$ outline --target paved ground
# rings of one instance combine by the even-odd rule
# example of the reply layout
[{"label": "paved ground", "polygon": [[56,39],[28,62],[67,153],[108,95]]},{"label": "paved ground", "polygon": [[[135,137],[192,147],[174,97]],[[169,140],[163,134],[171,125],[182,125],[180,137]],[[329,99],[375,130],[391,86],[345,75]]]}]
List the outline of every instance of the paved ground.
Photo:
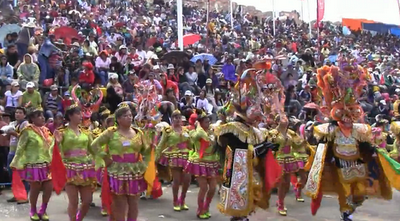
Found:
[{"label": "paved ground", "polygon": [[[310,200],[306,198],[306,203],[296,203],[292,194],[287,198],[286,202],[289,213],[287,217],[280,217],[276,212],[275,208],[272,208],[267,211],[263,211],[259,210],[251,217],[250,221],[266,221],[270,220],[279,221],[339,221],[339,217],[336,197],[325,196],[317,216],[311,217],[309,205]],[[195,221],[199,220],[195,217],[197,189],[194,185],[188,195],[187,203],[191,210],[184,212],[172,212],[171,199],[171,187],[164,187],[164,194],[160,199],[154,200],[140,200],[140,212],[138,221],[171,221],[180,220]],[[400,216],[400,210],[398,210],[400,203],[400,193],[396,191],[391,202],[373,199],[369,199],[355,214],[354,220],[361,221],[398,221]],[[29,204],[22,205],[10,204],[5,201],[10,196],[10,192],[4,191],[0,198],[0,221],[28,221]],[[63,194],[59,196],[53,196],[48,211],[50,217],[52,221],[69,221],[66,210],[67,206],[67,196]],[[100,217],[100,208],[91,208],[85,221],[107,221],[107,218]],[[212,211],[213,216],[209,221],[226,221],[229,219],[218,213],[214,205]],[[95,193],[94,201],[96,205],[100,205],[99,193]],[[272,196],[271,203],[276,201],[276,196]]]}]

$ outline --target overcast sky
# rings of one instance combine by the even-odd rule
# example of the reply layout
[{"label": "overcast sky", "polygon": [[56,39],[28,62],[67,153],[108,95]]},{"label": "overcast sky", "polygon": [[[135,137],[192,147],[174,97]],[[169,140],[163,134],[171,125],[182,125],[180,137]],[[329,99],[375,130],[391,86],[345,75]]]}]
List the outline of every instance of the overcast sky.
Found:
[{"label": "overcast sky", "polygon": [[[400,17],[398,0],[325,0],[325,13],[324,20],[335,21],[341,21],[342,18],[362,18],[390,24],[395,24],[400,25]],[[287,11],[296,10],[301,13],[302,4],[302,0],[275,0],[275,9],[277,12],[282,11]],[[272,0],[232,0],[235,2],[242,5],[255,6],[258,10],[265,11],[272,11]],[[317,0],[309,0],[309,9],[307,4],[307,0],[303,0],[303,6],[304,20],[308,21],[310,14],[311,20],[316,20],[316,14]]]}]

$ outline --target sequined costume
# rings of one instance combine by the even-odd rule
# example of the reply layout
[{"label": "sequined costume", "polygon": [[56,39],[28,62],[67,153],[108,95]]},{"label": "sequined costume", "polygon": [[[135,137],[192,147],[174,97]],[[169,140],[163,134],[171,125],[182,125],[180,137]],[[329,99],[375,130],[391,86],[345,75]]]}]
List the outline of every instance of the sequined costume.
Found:
[{"label": "sequined costume", "polygon": [[180,133],[175,132],[170,126],[166,126],[163,130],[161,138],[159,143],[156,148],[156,159],[159,159],[159,164],[164,166],[184,168],[186,166],[189,155],[191,145],[191,141],[188,128],[182,127],[182,132]]},{"label": "sequined costume", "polygon": [[361,206],[367,196],[380,197],[387,200],[392,199],[392,192],[391,183],[396,189],[400,189],[399,173],[398,169],[400,165],[389,157],[385,150],[376,147],[372,140],[372,131],[369,125],[358,122],[362,116],[362,109],[357,101],[369,76],[366,70],[357,65],[356,60],[346,53],[339,55],[339,66],[325,66],[318,70],[318,85],[321,89],[325,100],[323,110],[326,116],[331,118],[332,122],[318,125],[314,127],[314,135],[319,141],[305,188],[305,193],[312,198],[311,209],[314,216],[320,205],[322,198],[322,194],[332,192],[337,194],[343,221],[352,221],[352,215],[357,207]]},{"label": "sequined costume", "polygon": [[219,155],[213,151],[213,146],[215,141],[215,137],[212,130],[205,131],[202,127],[198,127],[193,131],[190,134],[193,144],[194,149],[191,152],[186,166],[185,167],[184,171],[191,174],[195,176],[212,177],[216,177],[220,174],[218,173],[220,167],[219,160]]},{"label": "sequined costume", "polygon": [[102,157],[108,156],[114,161],[108,168],[109,181],[111,190],[112,193],[118,195],[137,195],[147,190],[147,184],[143,177],[146,170],[148,163],[150,151],[145,136],[142,131],[138,129],[133,129],[136,131],[136,135],[131,139],[127,139],[118,132],[116,127],[110,127],[97,137],[92,143],[93,148],[97,154]]},{"label": "sequined costume", "polygon": [[256,69],[248,69],[242,75],[239,82],[235,86],[232,91],[231,98],[228,109],[235,113],[235,121],[214,127],[217,147],[220,151],[221,157],[224,161],[222,186],[220,192],[220,200],[217,206],[221,213],[232,217],[231,220],[248,220],[248,216],[258,207],[266,210],[269,206],[270,191],[279,178],[279,166],[273,157],[272,152],[268,149],[274,149],[278,146],[267,142],[267,131],[259,129],[251,125],[257,125],[263,117],[261,106],[265,104],[262,96],[258,93],[265,83],[265,75]]},{"label": "sequined costume", "polygon": [[20,175],[21,179],[30,182],[41,182],[51,180],[50,168],[49,168],[52,158],[52,153],[54,145],[54,140],[49,130],[45,127],[38,127],[31,124],[23,129],[20,134],[19,140],[14,158],[10,165],[11,168],[17,169]]},{"label": "sequined costume", "polygon": [[90,132],[80,128],[80,132],[78,136],[74,131],[67,127],[57,129],[61,134],[63,138],[61,143],[59,143],[59,146],[62,158],[67,171],[67,183],[79,186],[86,186],[90,185],[94,187],[96,186],[96,175],[94,161],[93,157],[94,153],[91,147],[92,140],[92,136]]}]

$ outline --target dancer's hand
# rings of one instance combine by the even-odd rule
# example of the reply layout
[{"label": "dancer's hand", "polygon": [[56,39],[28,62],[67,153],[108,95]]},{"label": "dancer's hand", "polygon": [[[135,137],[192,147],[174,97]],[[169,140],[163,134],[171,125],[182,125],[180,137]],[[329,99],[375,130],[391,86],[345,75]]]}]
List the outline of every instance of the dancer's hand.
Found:
[{"label": "dancer's hand", "polygon": [[104,158],[105,166],[107,167],[111,166],[111,165],[113,162],[111,158],[107,156],[107,157]]},{"label": "dancer's hand", "polygon": [[57,130],[55,130],[53,135],[54,135],[55,140],[57,143],[61,143],[63,139],[62,133]]}]

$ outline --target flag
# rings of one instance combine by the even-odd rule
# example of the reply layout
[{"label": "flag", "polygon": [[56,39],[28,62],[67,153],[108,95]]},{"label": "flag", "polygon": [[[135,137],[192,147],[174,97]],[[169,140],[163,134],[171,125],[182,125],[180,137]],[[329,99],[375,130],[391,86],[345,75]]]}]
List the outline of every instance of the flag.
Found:
[{"label": "flag", "polygon": [[67,181],[67,174],[66,169],[61,157],[57,142],[56,142],[53,149],[52,158],[50,169],[51,170],[53,187],[56,193],[59,195],[64,188],[65,184]]},{"label": "flag", "polygon": [[265,158],[265,173],[266,171],[265,178],[265,188],[268,193],[272,188],[274,188],[277,182],[278,182],[282,175],[282,169],[274,157],[271,150],[268,150],[268,152]]},{"label": "flag", "polygon": [[17,201],[26,201],[27,199],[27,193],[24,185],[21,179],[20,175],[18,171],[14,169],[12,175],[12,192]]},{"label": "flag", "polygon": [[200,141],[200,145],[199,158],[202,159],[205,151],[209,146],[210,144],[211,143],[201,138]]},{"label": "flag", "polygon": [[316,25],[318,26],[323,19],[324,18],[325,4],[325,0],[317,0],[317,18]]}]

